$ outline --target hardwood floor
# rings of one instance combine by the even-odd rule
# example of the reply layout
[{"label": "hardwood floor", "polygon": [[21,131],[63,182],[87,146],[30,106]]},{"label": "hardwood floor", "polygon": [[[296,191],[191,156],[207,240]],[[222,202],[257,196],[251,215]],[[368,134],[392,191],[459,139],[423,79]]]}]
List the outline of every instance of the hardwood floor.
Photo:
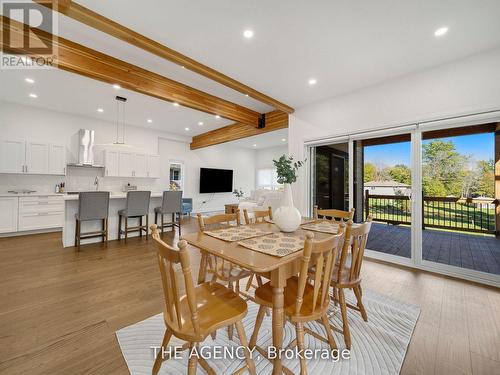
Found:
[{"label": "hardwood floor", "polygon": [[[80,253],[61,247],[60,233],[53,233],[0,239],[0,374],[127,374],[128,370],[115,337],[116,330],[163,311],[161,283],[152,240],[132,238],[125,242],[111,241],[106,248],[102,244],[82,245]],[[421,313],[402,370],[401,374],[494,374],[500,367],[500,290],[432,274],[365,260],[363,271],[363,287],[421,306]],[[183,231],[196,231],[195,219],[185,220]],[[178,240],[167,231],[163,238],[170,243]],[[198,264],[198,251],[193,249],[193,266]]]}]

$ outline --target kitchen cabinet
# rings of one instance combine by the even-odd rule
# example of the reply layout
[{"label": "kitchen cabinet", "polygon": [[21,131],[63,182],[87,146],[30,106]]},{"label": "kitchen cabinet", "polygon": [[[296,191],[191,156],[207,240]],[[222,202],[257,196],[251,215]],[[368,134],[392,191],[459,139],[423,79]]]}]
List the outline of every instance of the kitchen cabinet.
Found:
[{"label": "kitchen cabinet", "polygon": [[43,174],[64,175],[66,162],[65,158],[66,150],[64,145],[54,144],[29,140],[0,140],[0,173],[35,174]]},{"label": "kitchen cabinet", "polygon": [[148,177],[148,159],[146,154],[138,153],[137,152],[134,156],[134,165],[133,176],[136,177]]},{"label": "kitchen cabinet", "polygon": [[18,197],[0,197],[0,233],[4,233],[15,232],[18,230]]},{"label": "kitchen cabinet", "polygon": [[119,154],[117,151],[105,150],[104,153],[104,158],[105,176],[114,177],[119,176]]},{"label": "kitchen cabinet", "polygon": [[119,176],[122,177],[133,177],[134,168],[135,164],[135,154],[131,152],[119,152]]},{"label": "kitchen cabinet", "polygon": [[19,198],[18,231],[47,229],[52,228],[62,227],[64,222],[64,202],[61,196],[52,196],[39,196],[21,197]]},{"label": "kitchen cabinet", "polygon": [[160,178],[160,156],[158,155],[148,155],[148,171],[147,176],[151,178]]},{"label": "kitchen cabinet", "polygon": [[0,140],[0,173],[24,173],[25,167],[25,154],[26,140]]}]

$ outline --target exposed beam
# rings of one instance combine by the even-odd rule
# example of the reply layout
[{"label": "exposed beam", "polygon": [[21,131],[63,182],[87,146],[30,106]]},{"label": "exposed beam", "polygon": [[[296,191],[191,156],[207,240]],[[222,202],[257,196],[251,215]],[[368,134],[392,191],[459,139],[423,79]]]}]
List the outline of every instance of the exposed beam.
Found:
[{"label": "exposed beam", "polygon": [[277,110],[267,113],[265,116],[265,127],[261,129],[238,123],[229,125],[221,128],[198,135],[193,137],[190,146],[192,150],[228,142],[243,138],[262,134],[281,129],[288,128],[288,114]]},{"label": "exposed beam", "polygon": [[[91,78],[112,84],[118,84],[127,89],[171,102],[176,102],[187,107],[216,115],[251,126],[258,127],[260,113],[206,93],[131,64],[73,42],[38,29],[29,28],[31,32],[29,37],[33,45],[42,40],[46,43],[52,43],[59,50],[55,57],[55,62],[59,69],[70,71]],[[12,45],[23,45],[23,29],[26,25],[2,15],[2,46],[2,50],[8,53],[16,53],[6,42],[3,34],[10,25],[11,41]],[[22,52],[30,55],[29,50],[25,48]]]},{"label": "exposed beam", "polygon": [[[72,1],[69,6],[63,7],[59,7],[59,12],[86,25],[161,57],[208,78],[237,91],[247,95],[261,102],[287,113],[293,113],[295,109],[244,84],[205,65],[198,62],[193,59],[167,47],[99,14]],[[49,7],[50,0],[33,0]]]}]

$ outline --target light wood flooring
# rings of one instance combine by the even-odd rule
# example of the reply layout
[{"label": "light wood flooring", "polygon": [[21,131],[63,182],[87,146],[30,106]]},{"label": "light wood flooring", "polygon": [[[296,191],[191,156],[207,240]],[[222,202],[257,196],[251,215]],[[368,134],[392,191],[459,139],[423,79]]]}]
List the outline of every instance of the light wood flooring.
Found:
[{"label": "light wood flooring", "polygon": [[[61,233],[52,233],[0,239],[0,374],[127,374],[128,370],[115,337],[116,330],[161,312],[163,305],[160,277],[156,262],[152,240],[133,238],[125,242],[111,241],[106,248],[100,244],[83,246],[80,253],[71,248],[63,249],[60,242]],[[500,290],[423,272],[365,260],[363,287],[421,307],[421,313],[402,370],[402,374],[498,374],[500,370]],[[196,231],[195,219],[186,219],[183,231]],[[166,241],[172,243],[178,240],[169,232],[163,236]],[[193,266],[198,264],[198,253],[193,248]]]}]

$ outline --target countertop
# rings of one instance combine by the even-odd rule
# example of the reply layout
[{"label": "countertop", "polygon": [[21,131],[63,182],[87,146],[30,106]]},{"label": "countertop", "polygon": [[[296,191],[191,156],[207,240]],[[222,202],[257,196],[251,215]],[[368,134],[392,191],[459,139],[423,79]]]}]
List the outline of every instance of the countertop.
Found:
[{"label": "countertop", "polygon": [[[47,193],[38,192],[34,193],[21,194],[7,193],[0,193],[0,197],[11,197],[16,198],[25,197],[56,196],[60,196],[63,200],[67,201],[78,200],[78,194],[54,193]],[[126,193],[122,192],[110,192],[110,199],[122,199],[126,198]],[[151,198],[160,198],[163,196],[163,192],[151,192]]]},{"label": "countertop", "polygon": [[47,193],[39,192],[34,193],[18,194],[11,193],[3,192],[5,193],[0,193],[0,197],[28,197],[35,196],[33,197],[46,196],[60,196],[62,197],[66,195],[63,193],[45,192]]}]

